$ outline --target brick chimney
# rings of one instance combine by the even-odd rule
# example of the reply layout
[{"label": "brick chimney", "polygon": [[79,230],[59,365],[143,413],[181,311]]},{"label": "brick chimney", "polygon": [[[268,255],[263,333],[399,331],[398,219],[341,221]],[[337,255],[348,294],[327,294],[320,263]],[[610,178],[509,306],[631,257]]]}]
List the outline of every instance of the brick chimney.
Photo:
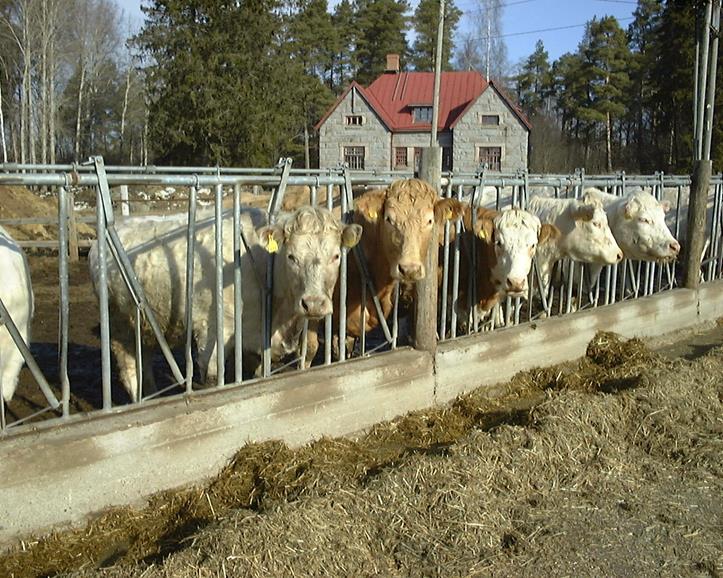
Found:
[{"label": "brick chimney", "polygon": [[391,73],[395,73],[399,72],[400,68],[400,58],[399,54],[386,54],[386,65],[385,72]]}]

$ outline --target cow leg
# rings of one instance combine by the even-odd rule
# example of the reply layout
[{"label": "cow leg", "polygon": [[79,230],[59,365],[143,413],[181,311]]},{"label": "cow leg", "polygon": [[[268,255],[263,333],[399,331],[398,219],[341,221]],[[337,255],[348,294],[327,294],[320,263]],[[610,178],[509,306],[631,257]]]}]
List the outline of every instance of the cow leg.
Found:
[{"label": "cow leg", "polygon": [[134,403],[138,401],[137,380],[137,362],[135,352],[135,344],[129,339],[119,339],[116,331],[116,336],[111,339],[111,347],[116,363],[121,383],[131,399]]},{"label": "cow leg", "polygon": [[[23,365],[24,360],[7,330],[3,328],[0,331],[0,383],[2,387],[2,394],[5,401],[9,401],[13,396],[17,386],[18,377]],[[28,332],[19,327],[22,336],[26,338]]]}]

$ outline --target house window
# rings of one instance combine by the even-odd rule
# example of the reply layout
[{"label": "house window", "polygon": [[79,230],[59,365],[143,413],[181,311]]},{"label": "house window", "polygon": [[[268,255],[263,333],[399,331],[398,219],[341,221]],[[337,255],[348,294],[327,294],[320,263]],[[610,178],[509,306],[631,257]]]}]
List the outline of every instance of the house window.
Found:
[{"label": "house window", "polygon": [[406,168],[408,165],[408,156],[406,147],[395,147],[395,168]]},{"label": "house window", "polygon": [[419,147],[415,147],[414,152],[414,169],[415,173],[419,173],[421,162],[422,148]]},{"label": "house window", "polygon": [[452,147],[442,147],[442,171],[449,171],[453,170],[452,159]]},{"label": "house window", "polygon": [[480,116],[480,121],[482,125],[487,126],[496,126],[500,124],[500,119],[499,115],[492,115],[484,114]]},{"label": "house window", "polygon": [[350,169],[357,170],[363,170],[365,161],[365,151],[363,146],[348,146],[344,148],[344,163],[347,164]]},{"label": "house window", "polygon": [[363,119],[362,115],[346,115],[345,118],[345,124],[348,126],[361,126],[363,123]]},{"label": "house window", "polygon": [[430,106],[419,106],[413,108],[413,119],[415,123],[431,123],[432,119],[432,112],[433,108]]},{"label": "house window", "polygon": [[480,164],[485,164],[488,166],[488,170],[493,171],[500,171],[501,167],[502,147],[479,147],[478,152],[478,160]]}]

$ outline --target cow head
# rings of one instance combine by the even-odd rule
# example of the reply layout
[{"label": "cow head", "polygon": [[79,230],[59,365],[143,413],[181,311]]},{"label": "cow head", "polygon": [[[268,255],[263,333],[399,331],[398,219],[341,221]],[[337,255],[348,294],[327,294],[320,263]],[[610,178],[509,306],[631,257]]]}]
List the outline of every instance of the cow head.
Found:
[{"label": "cow head", "polygon": [[676,258],[680,250],[680,245],[671,233],[665,222],[665,215],[670,209],[670,203],[666,201],[657,201],[649,192],[639,191],[628,196],[625,202],[619,205],[614,229],[617,241],[627,258],[652,261],[659,260],[670,260]]},{"label": "cow head", "polygon": [[415,282],[425,277],[426,272],[424,263],[435,222],[441,224],[445,221],[461,217],[462,205],[455,199],[440,199],[432,187],[424,181],[418,179],[397,180],[386,189],[367,192],[356,200],[355,207],[357,214],[367,223],[376,227],[377,239],[376,250],[383,254],[389,265],[389,275],[394,279],[409,282]]},{"label": "cow head", "polygon": [[568,230],[563,232],[566,255],[575,260],[588,263],[594,263],[603,265],[614,264],[622,260],[623,254],[615,239],[609,225],[606,213],[601,201],[587,194],[583,200],[575,200],[567,208],[569,218],[565,220]]},{"label": "cow head", "polygon": [[481,246],[481,250],[485,251],[492,283],[501,296],[526,297],[528,290],[528,275],[532,265],[532,260],[539,246],[557,241],[561,232],[553,225],[546,224],[542,225],[538,217],[526,211],[515,208],[501,212],[478,208],[476,212],[477,218],[473,226],[469,221],[469,210],[465,215],[465,226],[472,229]]},{"label": "cow head", "polygon": [[276,224],[263,227],[257,231],[261,245],[270,253],[277,253],[275,268],[275,274],[281,270],[281,276],[275,278],[275,283],[284,285],[280,288],[291,301],[297,314],[310,319],[318,319],[332,313],[332,295],[339,274],[340,252],[342,247],[352,248],[361,239],[362,227],[356,224],[344,225],[328,209],[308,207],[298,208],[294,213],[280,217]]}]

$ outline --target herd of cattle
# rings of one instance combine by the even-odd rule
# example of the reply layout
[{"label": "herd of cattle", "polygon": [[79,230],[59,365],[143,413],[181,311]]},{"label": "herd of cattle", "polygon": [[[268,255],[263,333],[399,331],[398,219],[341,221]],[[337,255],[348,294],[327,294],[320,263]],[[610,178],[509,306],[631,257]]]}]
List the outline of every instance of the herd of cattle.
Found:
[{"label": "herd of cattle", "polygon": [[[338,310],[338,282],[341,251],[358,245],[384,318],[390,317],[397,282],[410,286],[426,276],[425,257],[431,242],[444,249],[443,222],[450,221],[450,242],[459,231],[461,259],[459,290],[454,306],[462,316],[471,302],[484,315],[506,296],[527,296],[533,257],[545,288],[549,286],[554,263],[563,258],[591,264],[596,271],[627,258],[651,261],[675,260],[681,248],[664,221],[670,203],[657,201],[651,194],[640,190],[621,198],[588,188],[582,199],[531,198],[526,209],[496,211],[438,195],[424,180],[398,180],[385,189],[368,191],[355,199],[352,223],[345,223],[325,208],[305,206],[281,215],[271,224],[265,211],[253,208],[242,209],[240,263],[242,273],[244,370],[259,371],[263,350],[262,327],[268,255],[274,253],[272,276],[271,361],[276,361],[299,350],[303,327],[308,321],[310,360],[318,345],[314,329],[319,320]],[[115,226],[151,309],[171,347],[185,343],[187,214],[156,217],[127,217]],[[193,333],[201,382],[216,382],[216,300],[215,231],[213,215],[202,214],[197,218],[193,282]],[[138,399],[135,331],[137,307],[113,258],[107,257],[112,349],[122,384],[134,401]],[[4,273],[0,297],[26,343],[34,308],[27,258],[11,237],[0,227],[0,265]],[[363,297],[361,274],[356,260],[348,260],[346,315],[347,338],[357,338],[381,323],[371,290]],[[229,213],[223,226],[223,339],[227,354],[234,346],[234,241]],[[0,329],[0,386],[5,401],[12,399],[23,360],[5,328]],[[145,393],[156,391],[150,355],[156,342],[150,327],[143,325],[141,365]],[[89,254],[91,278],[97,294],[99,286],[99,260],[97,243]],[[469,283],[473,271],[475,283]]]}]

